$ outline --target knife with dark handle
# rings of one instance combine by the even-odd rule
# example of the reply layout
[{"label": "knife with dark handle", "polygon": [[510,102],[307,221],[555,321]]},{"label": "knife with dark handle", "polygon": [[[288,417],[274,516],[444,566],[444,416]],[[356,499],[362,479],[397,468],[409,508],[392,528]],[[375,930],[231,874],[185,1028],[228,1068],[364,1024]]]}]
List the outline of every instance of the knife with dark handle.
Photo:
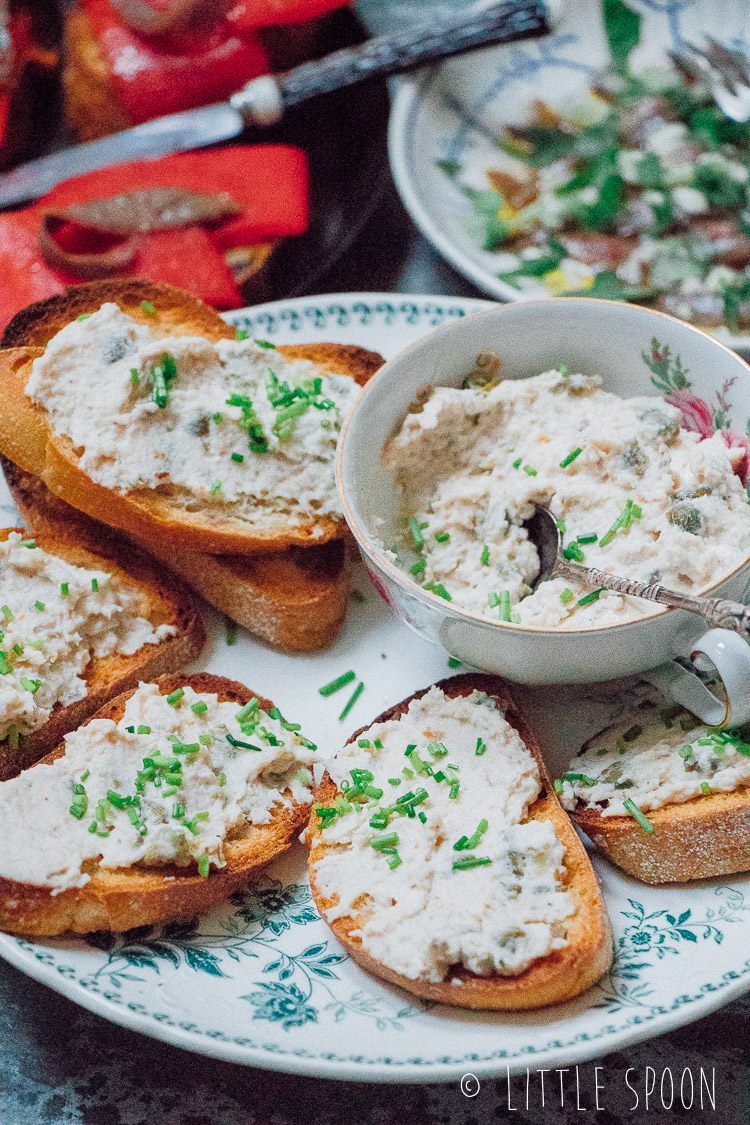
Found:
[{"label": "knife with dark handle", "polygon": [[22,165],[0,177],[0,208],[9,206],[42,196],[62,180],[107,166],[144,158],[154,158],[232,139],[249,126],[269,125],[278,122],[287,108],[312,98],[368,80],[400,74],[426,64],[483,47],[549,34],[548,7],[542,0],[506,0],[474,12],[466,10],[426,26],[401,30],[368,40],[358,47],[346,48],[276,76],[263,76],[250,82],[227,103],[215,104],[156,119],[97,141],[75,146]]}]

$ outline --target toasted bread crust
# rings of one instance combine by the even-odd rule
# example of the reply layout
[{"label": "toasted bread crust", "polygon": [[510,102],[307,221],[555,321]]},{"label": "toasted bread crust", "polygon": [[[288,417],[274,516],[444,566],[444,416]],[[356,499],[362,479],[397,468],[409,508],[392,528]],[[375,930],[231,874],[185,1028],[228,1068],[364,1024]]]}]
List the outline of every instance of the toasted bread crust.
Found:
[{"label": "toasted bread crust", "polygon": [[[113,301],[158,337],[192,334],[214,341],[234,337],[235,331],[213,310],[192,295],[169,285],[127,279],[93,282],[36,303],[18,313],[5,330],[0,361],[0,451],[21,467],[43,479],[52,492],[86,514],[147,541],[155,537],[178,548],[216,554],[244,554],[318,544],[346,535],[345,521],[324,516],[314,521],[290,520],[255,526],[228,516],[222,518],[213,512],[185,512],[170,497],[145,488],[119,493],[95,483],[80,468],[70,440],[49,430],[43,410],[32,403],[24,393],[32,362],[53,336],[75,317],[96,310],[106,301]],[[383,362],[379,354],[351,346],[323,343],[279,347],[280,353],[291,358],[303,358],[353,377],[361,386]],[[141,307],[144,300],[155,307],[158,316],[150,315]]]},{"label": "toasted bread crust", "polygon": [[[204,878],[197,874],[196,866],[136,866],[123,869],[99,870],[84,887],[67,890],[53,896],[47,888],[0,879],[0,930],[48,937],[68,931],[83,933],[102,929],[119,931],[143,925],[151,925],[188,918],[208,910],[245,885],[253,873],[287,849],[309,816],[308,806],[295,804],[293,808],[275,810],[268,825],[250,826],[246,836],[230,841],[225,848],[226,867],[214,869]],[[163,696],[182,686],[191,686],[196,692],[215,693],[221,701],[232,701],[241,706],[254,696],[243,684],[206,673],[164,676],[156,681]],[[133,689],[116,698],[89,719],[120,719]],[[64,743],[40,762],[45,765],[65,753]],[[271,702],[260,697],[261,707],[271,708]]]},{"label": "toasted bread crust", "polygon": [[[265,641],[290,653],[315,651],[331,644],[339,632],[345,618],[351,586],[344,540],[335,540],[317,547],[290,548],[286,551],[246,556],[216,556],[176,549],[153,540],[143,546],[183,578],[212,605]],[[55,497],[41,480],[0,456],[0,466],[25,523],[36,531],[54,533],[62,527],[82,541],[92,535],[97,542],[103,534],[113,539],[121,535]]]},{"label": "toasted bread crust", "polygon": [[743,788],[729,793],[716,793],[680,804],[671,804],[644,814],[654,827],[654,833],[648,833],[630,816],[603,817],[599,811],[582,809],[571,814],[571,819],[612,862],[634,877],[648,884],[673,883],[732,874],[750,870],[750,789]]},{"label": "toasted bread crust", "polygon": [[[147,680],[183,667],[199,654],[205,642],[205,632],[197,602],[189,592],[175,583],[171,575],[136,547],[103,534],[78,535],[63,527],[37,535],[38,547],[73,564],[102,569],[145,591],[149,602],[149,619],[153,625],[168,624],[175,626],[175,635],[157,644],[146,644],[134,655],[113,654],[107,657],[93,659],[84,673],[87,689],[86,698],[65,706],[56,704],[44,726],[22,738],[18,749],[11,749],[6,738],[0,741],[0,781],[6,780],[31,765],[57,745],[66,733],[76,728],[115,696],[136,686],[140,680]],[[7,539],[13,529],[0,530],[0,540]]]},{"label": "toasted bread crust", "polygon": [[[571,999],[595,983],[607,970],[612,960],[612,935],[607,911],[588,856],[557,799],[537,745],[518,713],[510,686],[497,676],[470,673],[449,678],[436,684],[449,697],[465,696],[478,689],[498,699],[509,722],[514,726],[539,765],[543,792],[529,810],[529,819],[550,820],[566,850],[564,887],[576,898],[577,910],[568,924],[568,946],[539,960],[517,976],[478,976],[457,965],[443,983],[409,979],[375,960],[362,948],[361,938],[351,935],[362,923],[364,914],[336,919],[328,925],[352,958],[365,969],[425,999],[467,1008],[495,1010],[532,1009]],[[310,824],[310,881],[316,905],[324,920],[329,909],[337,904],[339,898],[323,896],[315,881],[315,863],[328,846],[313,813]],[[338,790],[327,771],[315,795],[316,804],[333,805]],[[427,687],[380,715],[373,723],[384,722],[406,712],[411,701],[431,690]],[[369,729],[364,727],[350,737],[350,744]]]}]

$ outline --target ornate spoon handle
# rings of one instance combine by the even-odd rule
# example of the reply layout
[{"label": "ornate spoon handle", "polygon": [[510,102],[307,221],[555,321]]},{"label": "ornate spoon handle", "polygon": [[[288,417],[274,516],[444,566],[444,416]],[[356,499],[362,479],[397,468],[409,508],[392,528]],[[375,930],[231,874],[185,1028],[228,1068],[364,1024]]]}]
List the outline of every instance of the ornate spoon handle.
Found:
[{"label": "ornate spoon handle", "polygon": [[699,597],[670,590],[658,584],[648,584],[624,578],[593,568],[582,566],[558,556],[550,577],[560,577],[579,582],[587,586],[604,588],[699,614],[716,627],[732,630],[745,637],[750,637],[750,608],[738,602],[716,598]]},{"label": "ornate spoon handle", "polygon": [[247,124],[272,124],[280,119],[285,109],[316,96],[367,80],[395,75],[467,51],[500,43],[545,35],[550,31],[546,4],[539,0],[507,0],[495,4],[470,17],[465,12],[419,27],[397,31],[371,39],[356,47],[341,49],[320,59],[305,63],[276,77],[266,76],[253,80],[230,99],[233,107],[241,113]]}]

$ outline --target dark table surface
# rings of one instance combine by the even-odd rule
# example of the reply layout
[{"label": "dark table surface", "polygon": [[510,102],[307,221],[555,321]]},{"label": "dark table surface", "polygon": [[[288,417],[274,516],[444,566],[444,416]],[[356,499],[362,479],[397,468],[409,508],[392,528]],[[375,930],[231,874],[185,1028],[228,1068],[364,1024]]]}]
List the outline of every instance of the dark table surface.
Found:
[{"label": "dark table surface", "polygon": [[[413,1125],[474,1125],[507,1120],[519,1125],[581,1121],[596,1125],[674,1121],[744,1125],[750,1120],[750,998],[739,1000],[694,1025],[579,1067],[580,1102],[576,1102],[574,1073],[566,1077],[565,1104],[561,1107],[557,1078],[542,1107],[538,1073],[531,1073],[529,1108],[525,1108],[525,1078],[512,1080],[509,1102],[506,1080],[485,1081],[475,1098],[464,1097],[457,1084],[412,1086],[355,1084],[289,1076],[218,1062],[182,1051],[112,1025],[0,962],[0,1125],[299,1125],[303,1122],[318,1125]],[[359,239],[317,289],[323,292],[380,290],[471,296],[481,295],[437,256],[415,229],[392,190]],[[658,1091],[666,1067],[677,1080],[688,1067],[698,1085],[701,1066],[708,1079],[715,1069],[716,1108],[662,1109]],[[654,1081],[656,1089],[645,1109],[644,1090]],[[641,1099],[636,1110],[628,1084],[637,1090]],[[594,1091],[595,1079],[602,1089],[597,1110]]]}]

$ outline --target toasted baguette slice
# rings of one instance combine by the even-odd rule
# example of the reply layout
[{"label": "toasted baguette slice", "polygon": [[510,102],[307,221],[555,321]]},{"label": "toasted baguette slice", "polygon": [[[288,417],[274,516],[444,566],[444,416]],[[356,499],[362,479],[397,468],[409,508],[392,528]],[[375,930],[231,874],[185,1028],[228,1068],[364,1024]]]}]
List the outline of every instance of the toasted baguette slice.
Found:
[{"label": "toasted baguette slice", "polygon": [[[309,522],[280,518],[272,522],[265,516],[254,522],[228,517],[221,519],[199,510],[188,513],[169,496],[146,489],[117,492],[92,481],[80,468],[71,441],[50,431],[44,410],[27,399],[25,389],[34,359],[41,355],[49,340],[76,317],[96,310],[110,300],[139,322],[146,324],[155,337],[198,335],[214,342],[235,336],[235,331],[213,310],[187,292],[168,285],[132,280],[107,280],[74,287],[65,294],[37,302],[16,315],[5,330],[0,355],[0,452],[24,469],[43,479],[53,493],[81,511],[147,542],[156,539],[176,548],[217,554],[244,554],[317,544],[347,534],[344,520],[325,517]],[[280,347],[277,351],[289,358],[310,360],[326,372],[350,376],[361,386],[383,362],[379,354],[352,346],[324,343]],[[143,310],[143,301],[157,310],[156,317]]]},{"label": "toasted baguette slice", "polygon": [[[201,878],[195,867],[138,865],[120,869],[98,869],[84,887],[69,889],[53,896],[50,889],[0,878],[0,930],[47,937],[69,931],[83,933],[98,930],[120,931],[143,925],[152,925],[192,917],[212,908],[247,883],[253,873],[287,849],[308,819],[309,806],[295,803],[292,807],[274,809],[270,823],[249,826],[225,846],[226,865]],[[179,687],[190,686],[197,692],[216,694],[220,702],[232,701],[241,706],[255,694],[238,682],[204,673],[189,676],[181,675],[163,676],[157,681],[161,695],[167,695]],[[135,688],[113,700],[90,718],[119,720]],[[64,742],[37,765],[48,764],[65,753]],[[260,697],[261,708],[270,709],[272,704]]]},{"label": "toasted baguette slice", "polygon": [[[166,624],[174,626],[176,633],[157,644],[148,644],[132,655],[116,654],[91,660],[84,674],[88,694],[82,699],[66,706],[56,704],[44,726],[22,738],[17,749],[10,748],[7,738],[0,740],[0,782],[14,776],[46,754],[67,734],[114,697],[148,679],[182,668],[199,654],[205,642],[205,632],[197,603],[189,592],[177,584],[167,572],[144,553],[126,542],[111,539],[106,532],[79,537],[75,529],[62,525],[52,530],[44,530],[36,537],[38,547],[75,565],[108,571],[146,593],[149,605],[148,620],[155,626]],[[6,540],[14,529],[0,530],[0,540]]]},{"label": "toasted baguette slice", "polygon": [[570,817],[608,859],[638,880],[650,884],[659,884],[722,876],[750,870],[750,789],[746,787],[729,793],[717,793],[649,811],[645,814],[655,830],[649,834],[630,816],[602,816],[599,811],[583,808],[572,813]]},{"label": "toasted baguette slice", "polygon": [[[573,998],[595,983],[607,971],[612,959],[612,935],[607,911],[592,867],[585,850],[556,797],[537,745],[518,713],[510,686],[498,677],[481,674],[464,674],[444,680],[435,685],[452,698],[480,690],[497,699],[507,718],[537,761],[542,779],[542,793],[529,810],[528,819],[552,820],[558,840],[566,847],[564,886],[574,897],[577,909],[568,923],[568,946],[538,960],[518,976],[477,975],[457,965],[442,983],[407,978],[373,959],[362,947],[361,938],[354,935],[367,913],[338,918],[329,923],[335,936],[362,968],[423,998],[447,1004],[474,1009],[515,1010],[538,1008]],[[323,919],[339,899],[322,896],[315,880],[315,863],[328,847],[314,812],[309,826],[311,887],[316,905]],[[339,792],[327,771],[315,795],[315,802],[332,807]],[[383,713],[374,723],[390,720],[406,712],[412,699],[421,698],[429,687]],[[368,731],[363,727],[348,740],[352,743]]]},{"label": "toasted baguette slice", "polygon": [[[330,645],[338,634],[345,618],[351,586],[344,539],[334,540],[322,545],[245,556],[209,555],[170,547],[153,538],[146,548],[181,576],[209,602],[232,619],[269,643],[291,653],[314,651]],[[119,534],[74,508],[51,493],[43,481],[0,456],[0,463],[10,490],[26,524],[36,531],[53,533],[62,526],[82,540],[107,534],[113,538]]]}]

